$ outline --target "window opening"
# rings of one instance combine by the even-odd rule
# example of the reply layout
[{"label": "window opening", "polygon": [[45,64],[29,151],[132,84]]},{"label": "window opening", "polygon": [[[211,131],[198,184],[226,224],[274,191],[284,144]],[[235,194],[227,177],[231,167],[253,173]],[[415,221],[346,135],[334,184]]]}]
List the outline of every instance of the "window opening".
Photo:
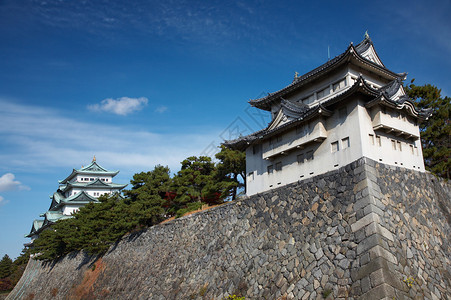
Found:
[{"label": "window opening", "polygon": [[330,94],[330,88],[329,86],[325,88],[317,93],[318,99],[322,98]]},{"label": "window opening", "polygon": [[346,79],[344,79],[334,84],[333,85],[333,92],[335,92],[345,87],[346,85]]},{"label": "window opening", "polygon": [[307,97],[302,99],[302,102],[307,105],[313,102],[314,102],[315,98],[315,96],[316,95],[312,94]]},{"label": "window opening", "polygon": [[342,139],[342,149],[345,149],[350,147],[350,142],[349,137],[345,137],[347,138]]},{"label": "window opening", "polygon": [[339,151],[339,146],[338,141],[334,141],[336,142],[332,142],[331,145],[331,152],[334,153],[338,151]]},{"label": "window opening", "polygon": [[300,153],[302,154],[298,154],[297,157],[297,161],[299,164],[304,163],[304,153]]},{"label": "window opening", "polygon": [[273,165],[269,165],[268,167],[267,165],[267,170],[268,174],[274,173],[273,172]]},{"label": "window opening", "polygon": [[376,136],[376,142],[377,146],[381,147],[381,137],[380,136]]}]

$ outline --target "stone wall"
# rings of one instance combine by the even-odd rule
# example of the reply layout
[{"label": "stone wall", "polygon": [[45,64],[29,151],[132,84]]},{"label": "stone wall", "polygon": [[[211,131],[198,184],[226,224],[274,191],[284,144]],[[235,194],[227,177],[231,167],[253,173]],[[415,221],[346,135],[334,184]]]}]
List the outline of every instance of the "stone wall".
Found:
[{"label": "stone wall", "polygon": [[[44,263],[31,260],[23,277],[8,299],[220,299],[232,294],[246,296],[246,299],[370,299],[447,299],[446,289],[451,286],[450,269],[450,192],[449,187],[432,176],[414,171],[397,169],[363,158],[347,166],[322,175],[159,225],[125,237],[100,259],[86,256],[82,253],[70,255],[56,262]],[[407,284],[413,278],[411,286]]]}]

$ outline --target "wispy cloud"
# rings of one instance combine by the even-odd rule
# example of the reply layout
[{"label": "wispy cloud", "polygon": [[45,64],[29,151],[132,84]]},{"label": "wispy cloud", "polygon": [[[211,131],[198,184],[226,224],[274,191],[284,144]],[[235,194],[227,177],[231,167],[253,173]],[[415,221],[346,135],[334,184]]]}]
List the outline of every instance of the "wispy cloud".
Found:
[{"label": "wispy cloud", "polygon": [[168,107],[166,106],[160,106],[156,108],[155,111],[155,112],[159,113],[163,113],[167,111],[168,109]]},{"label": "wispy cloud", "polygon": [[88,105],[88,109],[92,111],[100,111],[112,113],[119,115],[125,116],[129,114],[143,109],[148,103],[148,99],[144,97],[137,98],[121,97],[122,98],[114,99],[110,98],[102,100],[99,104]]},{"label": "wispy cloud", "polygon": [[29,188],[28,186],[22,185],[20,181],[15,180],[15,175],[11,173],[7,173],[0,177],[0,192],[8,191],[17,189],[20,190],[28,190]]},{"label": "wispy cloud", "polygon": [[107,6],[97,1],[72,1],[49,0],[45,1],[35,0],[28,0],[23,4],[19,4],[14,1],[6,2],[4,10],[19,16],[24,16],[44,25],[60,28],[73,28],[84,31],[97,36],[102,35],[113,35],[117,37],[123,27],[132,27],[136,33],[162,36],[166,38],[187,39],[194,39],[201,42],[211,42],[220,43],[232,39],[255,38],[255,34],[247,32],[256,28],[248,20],[258,18],[260,26],[265,26],[265,34],[270,31],[270,27],[265,25],[265,17],[258,14],[254,11],[258,1],[253,1],[248,4],[240,1],[236,2],[232,1],[225,4],[221,1],[199,2],[173,0],[161,1],[139,1],[132,3],[120,1],[109,1]]},{"label": "wispy cloud", "polygon": [[0,196],[0,206],[1,206],[7,203],[7,201],[3,198],[5,197]]},{"label": "wispy cloud", "polygon": [[192,155],[199,155],[209,143],[217,137],[218,132],[211,129],[193,130],[189,133],[176,132],[161,134],[142,129],[130,128],[126,126],[103,124],[66,117],[65,113],[55,110],[33,106],[17,104],[0,100],[0,121],[9,126],[0,126],[0,162],[0,171],[9,172],[14,170],[36,172],[44,168],[72,168],[87,162],[95,154],[100,163],[104,162],[112,168],[117,168],[124,172],[134,172],[149,170],[158,164],[168,165],[172,170],[179,169],[181,160]]}]

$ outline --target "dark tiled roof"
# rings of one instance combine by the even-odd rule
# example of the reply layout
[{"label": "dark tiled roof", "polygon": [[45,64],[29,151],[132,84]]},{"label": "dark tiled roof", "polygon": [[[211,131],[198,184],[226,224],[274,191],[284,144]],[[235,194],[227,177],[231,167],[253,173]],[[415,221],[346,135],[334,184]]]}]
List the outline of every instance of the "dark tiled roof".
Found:
[{"label": "dark tiled roof", "polygon": [[392,98],[398,91],[402,86],[402,81],[399,79],[397,79],[380,88],[379,91],[380,96],[367,104],[368,108],[376,104],[381,104],[390,106],[397,109],[409,108],[410,113],[421,120],[425,120],[431,116],[432,112],[432,108],[424,109],[417,109],[415,102],[406,95],[402,95],[397,99]]},{"label": "dark tiled roof", "polygon": [[272,121],[266,128],[247,136],[244,136],[234,140],[224,142],[223,144],[229,147],[242,150],[257,140],[264,139],[298,125],[311,119],[320,114],[324,114],[328,115],[332,113],[331,109],[335,105],[346,99],[353,94],[358,92],[368,96],[368,106],[374,105],[379,103],[385,105],[389,105],[398,109],[404,108],[404,106],[409,105],[412,114],[421,119],[426,118],[430,116],[430,110],[417,110],[412,100],[406,96],[402,96],[396,100],[392,99],[402,84],[401,80],[397,79],[378,89],[373,88],[360,76],[354,84],[350,88],[343,92],[338,94],[322,103],[307,109],[305,107],[293,102],[282,99],[281,103],[282,109],[288,109],[293,113],[297,114],[295,119],[275,128],[271,129]]},{"label": "dark tiled roof", "polygon": [[366,37],[361,43],[354,47],[352,43],[347,47],[346,51],[311,71],[299,77],[295,78],[291,84],[275,92],[271,93],[264,97],[248,101],[251,105],[261,109],[268,110],[270,109],[270,105],[272,101],[276,100],[300,86],[307,80],[342,64],[347,61],[347,58],[353,55],[362,62],[370,65],[374,68],[380,70],[394,78],[404,78],[406,74],[404,73],[395,73],[387,69],[383,65],[381,66],[361,56],[361,54],[367,50],[373,44],[370,38]]}]

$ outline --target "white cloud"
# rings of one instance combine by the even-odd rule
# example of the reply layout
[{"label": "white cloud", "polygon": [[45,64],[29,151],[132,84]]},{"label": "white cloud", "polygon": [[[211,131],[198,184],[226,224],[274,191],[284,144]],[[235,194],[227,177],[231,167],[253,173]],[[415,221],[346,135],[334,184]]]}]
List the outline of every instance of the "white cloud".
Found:
[{"label": "white cloud", "polygon": [[7,173],[0,177],[0,192],[18,189],[21,190],[25,190],[29,189],[29,188],[21,184],[21,182],[15,180],[15,175],[11,173]]},{"label": "white cloud", "polygon": [[156,108],[155,111],[159,113],[163,113],[168,110],[168,107],[166,106],[160,106]]},{"label": "white cloud", "polygon": [[4,197],[0,196],[0,206],[4,205],[10,201],[4,199]]},{"label": "white cloud", "polygon": [[108,168],[121,170],[121,174],[131,174],[152,169],[157,164],[168,165],[173,172],[180,168],[180,162],[187,157],[193,155],[200,155],[205,148],[212,142],[222,142],[218,136],[222,130],[211,128],[184,128],[183,132],[171,132],[163,134],[121,125],[101,124],[93,121],[85,122],[80,118],[72,118],[57,110],[27,105],[17,104],[0,100],[0,120],[9,126],[0,126],[0,162],[0,171],[5,170],[15,173],[23,171],[32,172],[41,172],[44,168],[74,168],[90,162],[91,157],[95,154],[100,164]]},{"label": "white cloud", "polygon": [[102,100],[100,104],[88,105],[88,109],[92,111],[101,111],[113,113],[118,115],[122,115],[124,116],[136,111],[138,111],[148,104],[148,99],[144,97],[137,98],[121,97],[122,98],[115,99],[109,98]]}]

